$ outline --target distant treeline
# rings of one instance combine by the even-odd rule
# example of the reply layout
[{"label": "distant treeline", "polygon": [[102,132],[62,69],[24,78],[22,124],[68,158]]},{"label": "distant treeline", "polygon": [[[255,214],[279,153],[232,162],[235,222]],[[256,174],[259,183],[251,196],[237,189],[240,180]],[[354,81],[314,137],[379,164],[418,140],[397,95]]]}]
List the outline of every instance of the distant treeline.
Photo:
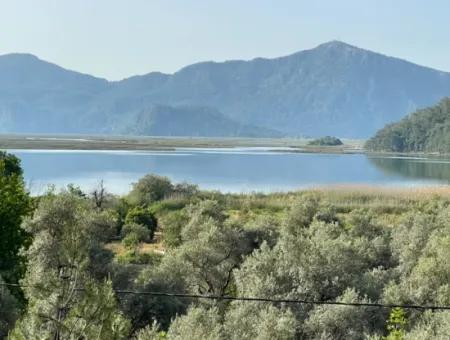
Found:
[{"label": "distant treeline", "polygon": [[308,143],[309,145],[320,146],[336,146],[343,145],[342,141],[338,138],[333,136],[327,136],[323,137],[316,139],[313,140]]},{"label": "distant treeline", "polygon": [[366,144],[366,149],[373,151],[404,152],[437,152],[446,153],[450,152],[450,98],[445,98],[438,105],[424,109],[419,110],[406,117],[400,121],[386,126],[377,132],[375,136],[368,140]]}]

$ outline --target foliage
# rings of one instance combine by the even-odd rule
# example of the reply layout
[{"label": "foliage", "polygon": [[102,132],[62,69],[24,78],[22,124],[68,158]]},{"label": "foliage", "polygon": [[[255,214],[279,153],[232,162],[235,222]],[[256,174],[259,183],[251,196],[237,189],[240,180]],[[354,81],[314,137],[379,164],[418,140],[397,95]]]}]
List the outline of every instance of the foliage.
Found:
[{"label": "foliage", "polygon": [[142,225],[148,229],[148,236],[150,240],[154,238],[153,237],[157,227],[157,221],[153,214],[147,209],[139,207],[135,207],[130,209],[127,214],[125,220],[125,224],[131,225],[134,224]]},{"label": "foliage", "polygon": [[402,308],[393,308],[390,313],[389,318],[387,322],[387,330],[390,332],[386,338],[388,340],[403,340],[405,337],[405,330],[407,323],[406,318],[406,314]]},{"label": "foliage", "polygon": [[19,160],[14,156],[0,151],[0,275],[8,282],[17,282],[24,272],[24,260],[19,253],[20,248],[29,244],[29,236],[27,232],[19,227],[23,219],[31,210],[31,200],[25,189]]},{"label": "foliage", "polygon": [[182,244],[181,234],[182,228],[188,224],[189,218],[185,210],[182,210],[175,211],[167,214],[159,220],[161,227],[163,235],[163,241],[165,246],[169,248],[174,248]]},{"label": "foliage", "polygon": [[[95,337],[115,339],[123,339],[129,330],[128,320],[117,310],[115,297],[112,291],[110,282],[98,281],[92,278],[107,275],[102,267],[100,273],[95,270],[99,267],[91,265],[93,261],[104,262],[97,257],[92,258],[92,254],[97,254],[96,248],[103,248],[103,244],[113,232],[116,221],[112,219],[110,214],[93,209],[87,200],[73,193],[64,192],[57,195],[51,194],[41,199],[33,217],[23,223],[26,230],[33,235],[33,242],[25,252],[28,262],[27,272],[23,281],[25,294],[28,301],[28,309],[16,326],[12,334],[12,339],[49,338],[58,331],[63,338],[90,338]],[[83,291],[77,290],[79,286],[85,287]]]},{"label": "foliage", "polygon": [[140,252],[133,249],[130,251],[128,251],[121,255],[117,256],[117,261],[121,264],[128,264],[145,265],[158,266],[161,261],[162,255],[154,252],[150,253]]},{"label": "foliage", "polygon": [[441,102],[434,106],[424,109],[416,111],[398,122],[390,124],[377,132],[374,137],[367,141],[366,146],[367,150],[376,151],[405,152],[437,152],[446,153],[450,152],[450,98],[444,98]]},{"label": "foliage", "polygon": [[130,251],[137,252],[137,248],[140,242],[138,233],[132,232],[128,234],[122,239],[122,243],[125,248]]},{"label": "foliage", "polygon": [[0,175],[6,177],[15,175],[20,176],[24,175],[20,164],[20,160],[16,157],[3,151],[0,151]]},{"label": "foliage", "polygon": [[185,316],[179,317],[176,318],[171,325],[168,332],[168,339],[181,340],[188,338],[191,339],[197,339],[214,340],[225,339],[220,321],[220,317],[217,308],[208,309],[200,307],[192,307]]},{"label": "foliage", "polygon": [[[354,308],[346,306],[333,306],[320,306],[315,308],[310,314],[304,325],[304,332],[307,339],[361,339],[362,334],[367,334],[371,332],[375,325],[382,328],[383,320],[382,315],[376,310],[368,308]],[[349,303],[364,303],[371,302],[366,299],[360,297],[354,289],[348,289],[335,301]]]},{"label": "foliage", "polygon": [[[450,244],[450,196],[410,192],[357,190],[351,191],[331,190],[269,194],[222,194],[218,192],[190,191],[142,206],[116,197],[100,207],[89,198],[73,191],[51,192],[37,199],[39,203],[32,217],[25,218],[23,229],[32,236],[32,244],[22,251],[28,262],[26,274],[22,282],[28,303],[20,316],[14,300],[8,293],[0,296],[0,331],[5,333],[19,316],[12,335],[13,339],[52,337],[58,329],[64,337],[69,330],[78,337],[120,339],[133,336],[137,339],[183,339],[187,338],[238,339],[381,339],[384,335],[389,339],[445,338],[450,328],[448,313],[408,311],[408,323],[402,312],[394,309],[390,317],[385,309],[336,305],[293,304],[200,299],[165,296],[125,294],[116,295],[112,289],[226,296],[308,300],[352,303],[367,302],[393,304],[450,305],[450,265],[448,259]],[[106,244],[116,235],[119,218],[123,220],[122,235],[128,250],[112,254],[113,244]],[[156,214],[163,238],[157,237],[151,245],[147,245],[149,230],[144,224],[152,221]],[[12,314],[2,314],[6,307]]]},{"label": "foliage", "polygon": [[315,139],[309,142],[308,145],[317,146],[336,146],[343,145],[342,141],[339,138],[331,136],[327,136],[316,139]]},{"label": "foliage", "polygon": [[284,310],[268,305],[261,305],[253,303],[247,304],[237,303],[231,305],[225,312],[223,322],[220,310],[217,306],[209,307],[193,307],[188,310],[187,314],[176,318],[171,325],[167,334],[169,339],[184,339],[188,338],[199,339],[215,339],[251,340],[256,339],[260,340],[271,339],[293,339],[296,331],[296,322],[292,313],[288,310]]},{"label": "foliage", "polygon": [[413,329],[405,335],[405,339],[411,340],[434,339],[447,339],[450,333],[450,316],[448,311],[434,311],[436,312],[427,311],[422,315],[417,323]]},{"label": "foliage", "polygon": [[149,205],[157,201],[159,201],[169,196],[173,191],[173,186],[169,179],[165,177],[154,175],[147,175],[142,178],[136,183],[134,183],[131,191],[128,196],[129,201],[134,205],[144,206],[145,205]]},{"label": "foliage", "polygon": [[129,224],[125,224],[122,228],[122,229],[121,233],[124,238],[131,234],[135,234],[137,239],[137,242],[147,242],[151,240],[150,233],[147,227],[143,225],[135,223],[131,223]]},{"label": "foliage", "polygon": [[270,339],[293,339],[297,331],[298,324],[294,315],[289,309],[276,307],[270,304],[248,303],[237,302],[232,304],[226,312],[224,318],[224,331],[226,335],[226,339],[232,339],[236,340],[243,339],[257,339],[261,340]]},{"label": "foliage", "polygon": [[167,333],[163,331],[160,330],[160,326],[155,322],[151,325],[149,325],[144,328],[140,329],[134,337],[133,339],[136,340],[162,340],[167,339]]},{"label": "foliage", "polygon": [[[19,316],[19,304],[16,298],[10,293],[9,289],[5,286],[0,286],[0,337],[1,339],[5,338],[9,330],[13,327],[15,322]],[[3,279],[0,276],[0,284],[4,283]]]}]

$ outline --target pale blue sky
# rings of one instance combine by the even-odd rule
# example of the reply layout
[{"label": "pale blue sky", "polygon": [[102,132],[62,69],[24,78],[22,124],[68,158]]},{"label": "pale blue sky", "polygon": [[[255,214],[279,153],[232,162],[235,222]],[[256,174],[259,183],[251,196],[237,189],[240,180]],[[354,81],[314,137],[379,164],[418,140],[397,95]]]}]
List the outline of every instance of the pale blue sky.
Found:
[{"label": "pale blue sky", "polygon": [[250,59],[256,57],[276,57],[312,47],[324,42],[337,39],[362,47],[446,71],[450,71],[450,0],[425,0],[271,0],[50,0],[0,0],[0,54],[15,52],[28,52],[67,68],[111,79],[117,79],[153,71],[173,72],[184,66],[195,62],[209,60]]}]

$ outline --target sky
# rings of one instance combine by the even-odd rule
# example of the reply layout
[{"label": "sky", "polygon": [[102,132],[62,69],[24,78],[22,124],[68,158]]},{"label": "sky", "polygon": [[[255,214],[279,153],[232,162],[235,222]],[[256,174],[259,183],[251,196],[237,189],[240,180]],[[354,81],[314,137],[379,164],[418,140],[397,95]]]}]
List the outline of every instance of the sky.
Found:
[{"label": "sky", "polygon": [[233,59],[251,59],[257,57],[278,57],[314,47],[329,40],[340,40],[357,46],[445,71],[450,71],[450,0],[425,1],[421,0],[245,0],[47,0],[0,0],[0,54],[17,52],[30,53],[66,68],[113,80],[118,80],[134,75],[157,71],[172,73],[187,65],[202,61],[221,61]]}]

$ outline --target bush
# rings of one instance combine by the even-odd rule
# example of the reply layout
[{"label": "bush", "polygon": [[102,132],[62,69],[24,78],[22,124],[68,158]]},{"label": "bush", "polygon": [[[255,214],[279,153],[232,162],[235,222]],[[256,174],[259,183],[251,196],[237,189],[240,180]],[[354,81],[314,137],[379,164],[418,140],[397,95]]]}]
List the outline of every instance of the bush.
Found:
[{"label": "bush", "polygon": [[149,240],[152,240],[157,227],[157,221],[153,214],[147,209],[139,207],[136,207],[130,210],[129,210],[126,216],[125,220],[125,224],[138,224],[144,226],[148,229],[149,233]]},{"label": "bush", "polygon": [[137,248],[137,247],[139,244],[139,237],[136,233],[132,232],[128,234],[122,239],[122,245],[127,249],[136,252]]},{"label": "bush", "polygon": [[117,235],[120,235],[121,231],[122,228],[125,223],[125,220],[128,213],[131,208],[130,204],[127,200],[123,198],[119,198],[115,203],[113,209],[117,214],[118,218],[117,225]]},{"label": "bush", "polygon": [[[6,338],[9,331],[13,327],[15,322],[19,317],[20,313],[19,304],[15,297],[11,294],[7,287],[1,286],[0,289],[0,338]],[[5,283],[0,275],[0,284]]]},{"label": "bush", "polygon": [[174,248],[180,245],[182,242],[181,232],[184,226],[188,225],[189,218],[184,209],[179,211],[175,211],[168,214],[161,218],[161,227],[163,231],[163,241],[165,246],[169,248]]},{"label": "bush", "polygon": [[339,138],[331,136],[324,136],[326,137],[322,137],[309,142],[308,145],[319,146],[334,146],[343,145],[342,141]]},{"label": "bush", "polygon": [[149,242],[150,240],[150,234],[148,228],[142,225],[134,223],[130,223],[132,224],[125,224],[122,229],[121,233],[123,238],[124,237],[125,237],[132,233],[136,234],[137,237],[139,242]]},{"label": "bush", "polygon": [[153,252],[151,253],[143,253],[135,251],[131,250],[133,251],[128,251],[118,257],[118,263],[123,264],[147,265],[151,265],[156,266],[161,262],[162,256],[162,255]]},{"label": "bush", "polygon": [[159,176],[150,174],[143,177],[138,182],[133,184],[133,187],[128,197],[129,201],[134,205],[145,206],[161,200],[169,196],[173,192],[174,188],[170,180],[166,177]]}]

